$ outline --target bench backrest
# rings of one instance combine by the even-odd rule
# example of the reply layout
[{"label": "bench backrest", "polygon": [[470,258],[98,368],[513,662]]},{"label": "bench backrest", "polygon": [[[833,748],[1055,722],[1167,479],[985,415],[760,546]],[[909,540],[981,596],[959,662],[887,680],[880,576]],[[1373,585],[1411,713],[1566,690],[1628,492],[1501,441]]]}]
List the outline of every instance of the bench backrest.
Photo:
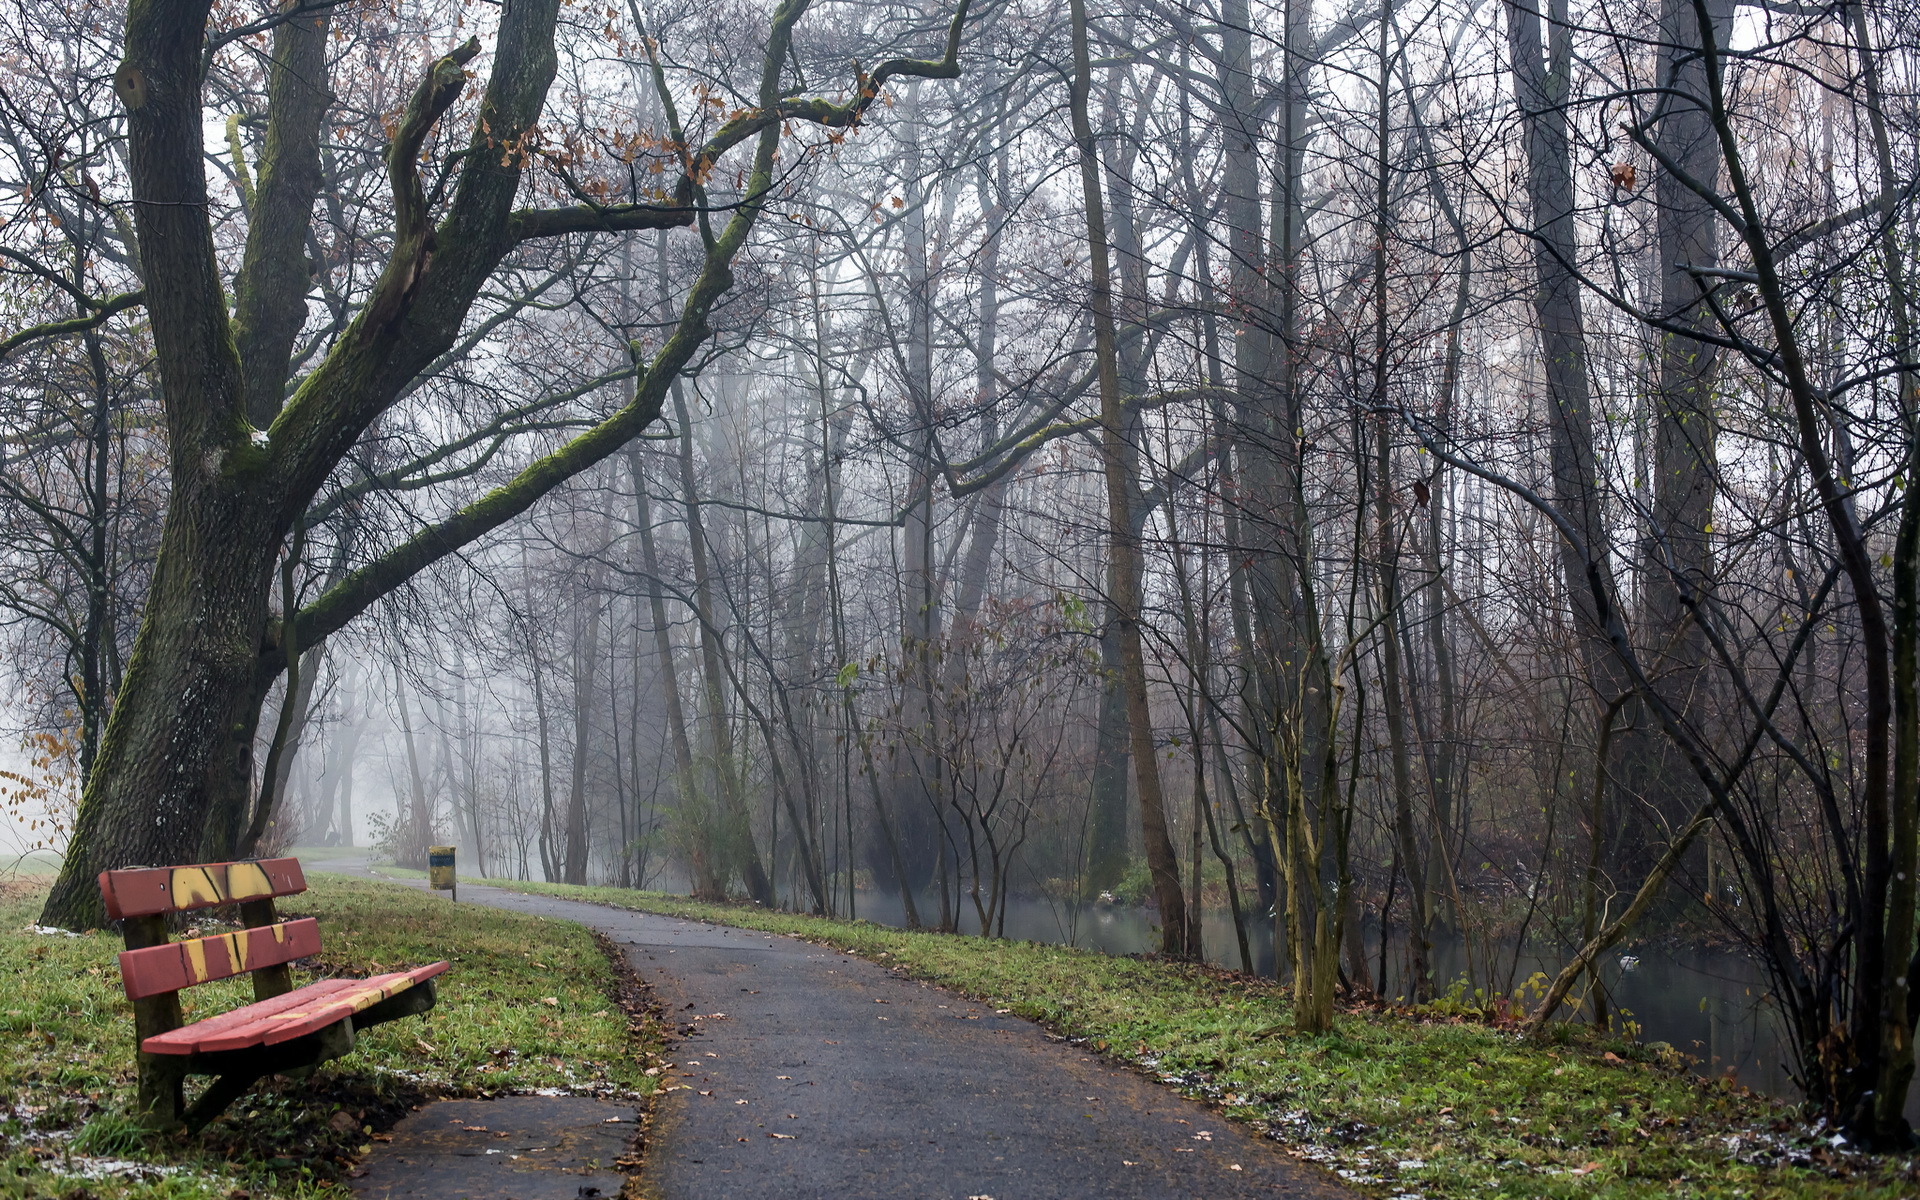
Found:
[{"label": "bench backrest", "polygon": [[[123,985],[130,1000],[139,1000],[254,971],[257,993],[279,994],[289,987],[285,964],[320,952],[318,924],[313,918],[279,923],[272,907],[274,898],[304,892],[307,888],[298,859],[278,859],[159,868],[132,868],[102,872],[98,882],[109,917],[123,921],[129,948],[119,956]],[[237,902],[245,928],[228,933],[168,942],[161,916]]]},{"label": "bench backrest", "polygon": [[199,909],[222,904],[267,899],[304,892],[307,886],[298,860],[291,857],[253,861],[158,868],[140,867],[105,871],[99,875],[99,885],[108,916],[113,919]]},{"label": "bench backrest", "polygon": [[128,999],[139,999],[284,964],[319,953],[321,946],[316,919],[303,919],[122,952],[119,959],[123,983]]}]

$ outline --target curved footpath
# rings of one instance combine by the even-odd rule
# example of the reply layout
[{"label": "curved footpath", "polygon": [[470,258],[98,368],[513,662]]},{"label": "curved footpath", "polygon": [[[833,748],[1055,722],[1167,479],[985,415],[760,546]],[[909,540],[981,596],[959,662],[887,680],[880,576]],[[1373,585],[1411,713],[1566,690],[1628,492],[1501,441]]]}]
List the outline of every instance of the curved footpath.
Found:
[{"label": "curved footpath", "polygon": [[[635,1191],[658,1200],[921,1198],[1016,1200],[1189,1197],[1350,1198],[1355,1194],[1208,1109],[1078,1048],[1049,1040],[1038,1026],[831,949],[779,936],[465,884],[459,900],[587,924],[619,943],[679,1029],[695,1028],[671,1043],[670,1091],[659,1097]],[[356,1192],[373,1200],[410,1194],[456,1198],[447,1181],[407,1180],[393,1158],[410,1154],[405,1125],[380,1149]],[[487,1124],[497,1131],[511,1124],[505,1104]],[[416,1148],[416,1172],[432,1170]]]}]

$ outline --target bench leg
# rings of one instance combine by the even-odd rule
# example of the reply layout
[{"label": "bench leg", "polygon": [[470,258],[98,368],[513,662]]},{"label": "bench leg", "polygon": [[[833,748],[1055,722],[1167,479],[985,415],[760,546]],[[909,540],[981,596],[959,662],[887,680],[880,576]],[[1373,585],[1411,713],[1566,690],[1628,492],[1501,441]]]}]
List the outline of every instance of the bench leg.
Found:
[{"label": "bench leg", "polygon": [[350,1052],[356,1043],[352,1018],[345,1018],[314,1035],[272,1047],[261,1047],[249,1052],[228,1052],[245,1056],[237,1062],[230,1058],[220,1064],[226,1069],[215,1075],[204,1091],[183,1114],[187,1131],[197,1133],[264,1078],[276,1074],[299,1078],[309,1075],[315,1066]]},{"label": "bench leg", "polygon": [[[147,1038],[180,1028],[183,1021],[177,993],[164,993],[133,1001],[134,1035],[138,1081],[137,1109],[141,1122],[155,1129],[169,1130],[179,1125],[183,1107],[182,1084],[186,1071],[178,1056],[151,1055],[139,1049]],[[128,918],[123,924],[128,950],[166,944],[169,937],[163,915]]]},{"label": "bench leg", "polygon": [[181,1125],[184,1104],[183,1085],[185,1075],[177,1056],[154,1055],[138,1052],[137,1057],[138,1088],[137,1107],[141,1123],[158,1131],[168,1131]]}]

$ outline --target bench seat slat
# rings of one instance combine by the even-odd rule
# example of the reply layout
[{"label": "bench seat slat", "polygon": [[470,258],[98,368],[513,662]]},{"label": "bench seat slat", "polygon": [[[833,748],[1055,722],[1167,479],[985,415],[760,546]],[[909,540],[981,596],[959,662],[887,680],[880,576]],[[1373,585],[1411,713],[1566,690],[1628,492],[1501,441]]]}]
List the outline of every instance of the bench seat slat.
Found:
[{"label": "bench seat slat", "polygon": [[102,872],[98,881],[108,917],[116,919],[198,909],[221,904],[298,894],[307,890],[304,875],[297,858],[279,858],[240,862],[152,868],[132,868]]},{"label": "bench seat slat", "polygon": [[294,961],[320,952],[321,942],[317,920],[309,918],[176,942],[121,953],[119,957],[122,980],[128,998],[135,1000]]},{"label": "bench seat slat", "polygon": [[197,1042],[227,1033],[262,1017],[317,1001],[356,984],[361,980],[336,978],[320,980],[280,996],[220,1013],[169,1032],[147,1038],[141,1045],[142,1050],[153,1053],[186,1054],[200,1048]]},{"label": "bench seat slat", "polygon": [[181,1055],[273,1045],[315,1032],[444,972],[451,965],[444,961],[405,971],[391,972],[362,980],[340,979],[323,980],[272,999],[248,1005],[143,1041],[142,1047],[147,1053]]}]

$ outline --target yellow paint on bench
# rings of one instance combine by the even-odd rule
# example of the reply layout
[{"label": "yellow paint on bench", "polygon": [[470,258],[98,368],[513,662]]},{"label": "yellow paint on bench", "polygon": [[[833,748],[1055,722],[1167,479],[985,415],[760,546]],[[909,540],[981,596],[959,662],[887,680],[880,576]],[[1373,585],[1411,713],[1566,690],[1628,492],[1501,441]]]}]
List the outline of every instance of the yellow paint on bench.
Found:
[{"label": "yellow paint on bench", "polygon": [[218,902],[226,898],[207,867],[185,867],[172,870],[170,880],[170,891],[175,908],[185,908],[209,902]]},{"label": "yellow paint on bench", "polygon": [[246,900],[271,895],[274,890],[265,872],[255,861],[229,863],[227,870],[227,897],[236,901]]}]

